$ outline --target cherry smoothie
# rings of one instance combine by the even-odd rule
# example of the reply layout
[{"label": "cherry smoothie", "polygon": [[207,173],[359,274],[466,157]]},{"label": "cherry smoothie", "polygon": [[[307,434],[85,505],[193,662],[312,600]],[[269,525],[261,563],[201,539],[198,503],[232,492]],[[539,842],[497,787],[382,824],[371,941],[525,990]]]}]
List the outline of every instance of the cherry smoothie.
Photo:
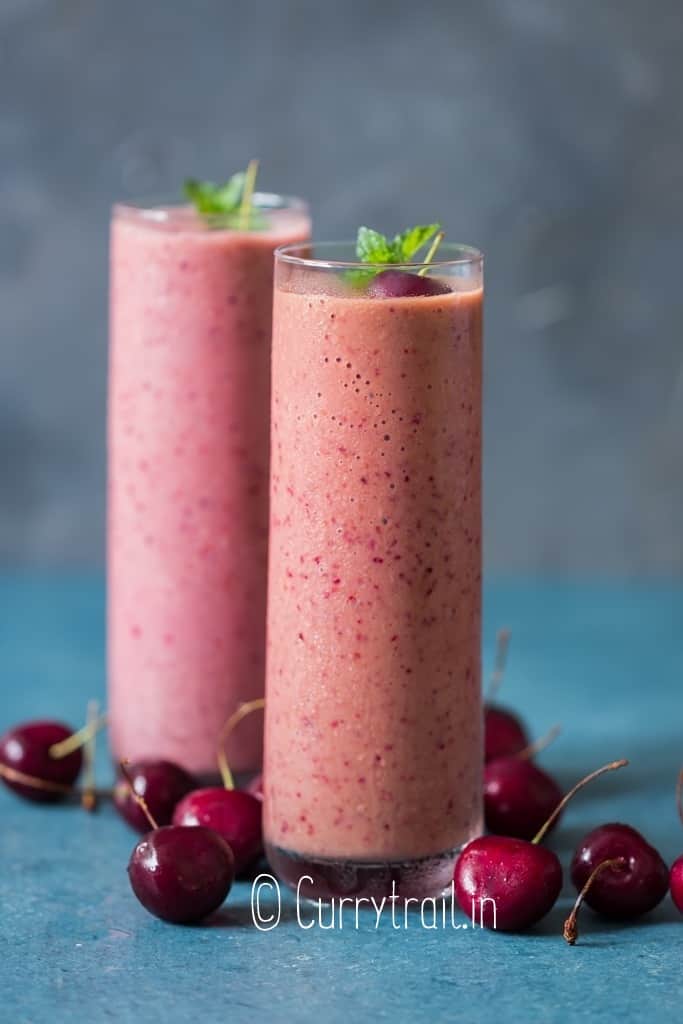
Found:
[{"label": "cherry smoothie", "polygon": [[480,689],[482,259],[476,250],[445,246],[446,255],[430,269],[429,289],[392,271],[365,287],[351,280],[359,271],[333,264],[325,246],[291,246],[277,254],[274,309],[270,537],[264,789],[264,829],[269,861],[278,874],[308,897],[391,895],[392,882],[402,896],[433,897],[450,884],[457,849],[482,831],[482,715]]},{"label": "cherry smoothie", "polygon": [[[270,357],[274,248],[282,243],[307,239],[311,225],[304,204],[259,194],[254,198],[260,209],[258,230],[228,230],[206,220],[187,206],[152,207],[116,206],[111,237],[108,582],[108,642],[109,710],[114,757],[171,760],[198,774],[214,774],[219,730],[241,701],[263,696],[268,520]],[[229,763],[238,771],[258,769],[261,759],[261,716],[253,715],[233,735],[228,746]]]}]

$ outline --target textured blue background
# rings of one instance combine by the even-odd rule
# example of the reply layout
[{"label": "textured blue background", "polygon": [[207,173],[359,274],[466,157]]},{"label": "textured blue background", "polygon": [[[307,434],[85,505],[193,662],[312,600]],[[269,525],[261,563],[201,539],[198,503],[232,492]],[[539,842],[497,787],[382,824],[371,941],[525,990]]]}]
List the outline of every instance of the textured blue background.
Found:
[{"label": "textured blue background", "polygon": [[302,193],[311,199],[319,236],[350,236],[361,220],[391,232],[420,220],[442,219],[451,238],[479,244],[487,254],[486,455],[486,560],[491,569],[637,572],[683,570],[683,378],[681,356],[683,233],[683,11],[679,0],[391,0],[249,0],[1,0],[0,22],[0,562],[100,563],[104,526],[104,434],[108,207],[118,197],[176,190],[184,175],[224,176],[259,155],[264,186]]},{"label": "textured blue background", "polygon": [[[0,794],[0,1018],[20,1024],[162,1020],[168,1024],[272,1021],[276,1024],[347,1024],[348,1020],[497,1022],[508,1024],[680,1020],[682,1000],[683,918],[668,901],[638,925],[615,925],[584,914],[580,944],[571,950],[559,937],[571,896],[569,886],[553,913],[531,933],[521,936],[466,931],[422,931],[414,918],[407,930],[394,931],[388,917],[375,932],[373,915],[365,918],[359,931],[301,931],[288,903],[278,929],[259,933],[251,923],[248,885],[240,883],[210,927],[182,928],[165,925],[145,913],[129,891],[124,869],[135,838],[107,806],[94,817],[69,807],[41,808],[20,802],[4,790]],[[504,621],[513,628],[513,645],[504,698],[524,713],[536,735],[558,720],[564,731],[542,761],[566,785],[606,760],[628,755],[633,765],[594,783],[569,809],[552,842],[565,865],[582,833],[606,820],[622,819],[643,830],[669,862],[683,851],[683,829],[674,810],[674,783],[683,755],[681,729],[683,588],[671,586],[542,585],[522,582],[487,588],[487,638]],[[52,713],[79,722],[87,697],[103,692],[103,588],[100,578],[0,577],[0,729],[23,718]],[[102,782],[110,775],[103,756]]]}]

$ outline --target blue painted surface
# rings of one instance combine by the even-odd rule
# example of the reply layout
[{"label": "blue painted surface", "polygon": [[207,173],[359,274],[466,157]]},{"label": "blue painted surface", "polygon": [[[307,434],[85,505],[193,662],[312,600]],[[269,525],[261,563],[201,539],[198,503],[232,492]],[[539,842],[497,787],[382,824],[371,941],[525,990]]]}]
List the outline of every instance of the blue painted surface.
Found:
[{"label": "blue painted surface", "polygon": [[[351,915],[342,930],[301,929],[290,900],[284,900],[282,922],[271,932],[260,932],[252,925],[249,884],[239,884],[211,927],[177,928],[147,916],[130,893],[124,869],[135,838],[106,806],[94,817],[70,807],[42,809],[22,802],[0,792],[0,1018],[21,1024],[70,1021],[79,1016],[90,1024],[114,1020],[212,1021],[338,1022],[350,1020],[531,1022],[681,1020],[683,920],[669,900],[638,926],[616,926],[585,914],[580,945],[571,950],[559,937],[571,895],[568,887],[553,914],[531,934],[516,936],[469,930],[424,930],[415,916],[406,928],[394,928],[386,915],[376,931],[374,914],[364,915],[357,932]],[[633,766],[595,783],[569,809],[553,843],[565,864],[582,832],[608,819],[625,819],[643,830],[669,861],[683,851],[683,830],[674,811],[674,781],[683,757],[683,586],[567,586],[524,582],[492,585],[487,590],[486,660],[489,665],[495,626],[505,623],[514,631],[505,699],[523,712],[535,734],[560,720],[564,733],[542,760],[566,784],[608,759],[628,755]],[[53,714],[77,723],[89,696],[103,695],[103,592],[100,578],[0,577],[0,729],[27,717]],[[107,775],[106,753],[102,751],[102,782]],[[307,907],[301,911],[307,923],[316,912]]]}]

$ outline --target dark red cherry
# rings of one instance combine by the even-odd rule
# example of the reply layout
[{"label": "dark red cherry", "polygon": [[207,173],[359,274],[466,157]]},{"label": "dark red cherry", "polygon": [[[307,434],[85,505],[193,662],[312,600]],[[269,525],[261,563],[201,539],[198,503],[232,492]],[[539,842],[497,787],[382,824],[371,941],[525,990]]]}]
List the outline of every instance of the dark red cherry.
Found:
[{"label": "dark red cherry", "polygon": [[258,775],[254,776],[244,790],[262,802],[263,799],[263,777],[260,772]]},{"label": "dark red cherry", "polygon": [[624,872],[627,866],[623,857],[602,860],[590,874],[578,894],[570,914],[565,920],[563,928],[563,937],[569,945],[575,945],[579,936],[578,922],[579,912],[588,894],[599,878],[604,874]]},{"label": "dark red cherry", "polygon": [[484,710],[484,762],[506,757],[511,757],[523,750],[528,745],[529,740],[525,729],[519,718],[512,712],[496,704],[486,704]]},{"label": "dark red cherry", "polygon": [[385,270],[376,275],[371,281],[368,287],[368,295],[377,298],[393,298],[428,296],[450,293],[451,289],[443,282],[437,279],[397,270]]},{"label": "dark red cherry", "polygon": [[54,802],[68,796],[81,771],[83,761],[80,747],[63,757],[56,757],[51,754],[51,748],[72,736],[75,732],[72,728],[60,722],[45,720],[25,723],[8,730],[0,739],[0,775],[7,786],[19,795],[34,802]]},{"label": "dark red cherry", "polygon": [[234,855],[236,874],[243,872],[262,853],[262,807],[260,801],[247,792],[219,787],[211,787],[193,791],[178,804],[173,815],[173,824],[179,826],[202,825],[214,830],[230,845]]},{"label": "dark red cherry", "polygon": [[128,867],[130,883],[137,898],[150,913],[166,921],[181,924],[197,923],[220,907],[229,893],[234,877],[234,859],[230,847],[218,834],[208,828],[165,826],[149,832],[138,842],[131,856]]},{"label": "dark red cherry", "polygon": [[615,918],[628,918],[638,916],[652,910],[664,898],[669,886],[669,870],[657,850],[649,844],[638,831],[627,825],[616,823],[599,826],[587,834],[577,848],[571,863],[571,881],[578,890],[582,889],[593,871],[602,861],[619,859],[624,862],[620,868],[601,872],[595,879],[585,897],[585,902],[593,909],[604,916]]},{"label": "dark red cherry", "polygon": [[[197,782],[187,771],[173,762],[162,760],[142,760],[129,764],[127,768],[136,794],[143,797],[151,813],[160,826],[171,824],[174,809],[184,796],[196,788]],[[121,773],[116,782],[113,793],[114,804],[118,812],[131,827],[143,834],[149,830],[149,821],[140,805],[131,792],[131,785]]]},{"label": "dark red cherry", "polygon": [[[549,774],[528,760],[510,757],[492,761],[484,766],[484,810],[486,827],[491,833],[531,840],[561,801],[563,794],[559,786]],[[553,821],[552,828],[557,823],[558,815]]]},{"label": "dark red cherry", "polygon": [[507,931],[523,930],[540,921],[554,906],[562,886],[562,869],[558,858],[552,851],[524,840],[501,836],[485,836],[474,840],[465,847],[456,863],[454,875],[456,899],[467,917],[474,917],[476,924]]},{"label": "dark red cherry", "polygon": [[683,914],[683,855],[672,864],[670,875],[670,889],[673,902],[680,912]]}]

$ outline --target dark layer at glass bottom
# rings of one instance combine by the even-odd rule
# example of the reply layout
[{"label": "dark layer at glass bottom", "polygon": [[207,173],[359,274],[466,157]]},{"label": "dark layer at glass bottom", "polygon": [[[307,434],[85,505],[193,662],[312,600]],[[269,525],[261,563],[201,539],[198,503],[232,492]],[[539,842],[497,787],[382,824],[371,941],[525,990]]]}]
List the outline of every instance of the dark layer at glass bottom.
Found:
[{"label": "dark layer at glass bottom", "polygon": [[457,850],[451,850],[427,857],[398,861],[361,861],[318,858],[300,854],[266,843],[265,850],[269,864],[277,877],[298,893],[300,899],[336,899],[343,897],[388,898],[395,895],[400,899],[413,898],[422,899],[440,896],[451,883]]}]

